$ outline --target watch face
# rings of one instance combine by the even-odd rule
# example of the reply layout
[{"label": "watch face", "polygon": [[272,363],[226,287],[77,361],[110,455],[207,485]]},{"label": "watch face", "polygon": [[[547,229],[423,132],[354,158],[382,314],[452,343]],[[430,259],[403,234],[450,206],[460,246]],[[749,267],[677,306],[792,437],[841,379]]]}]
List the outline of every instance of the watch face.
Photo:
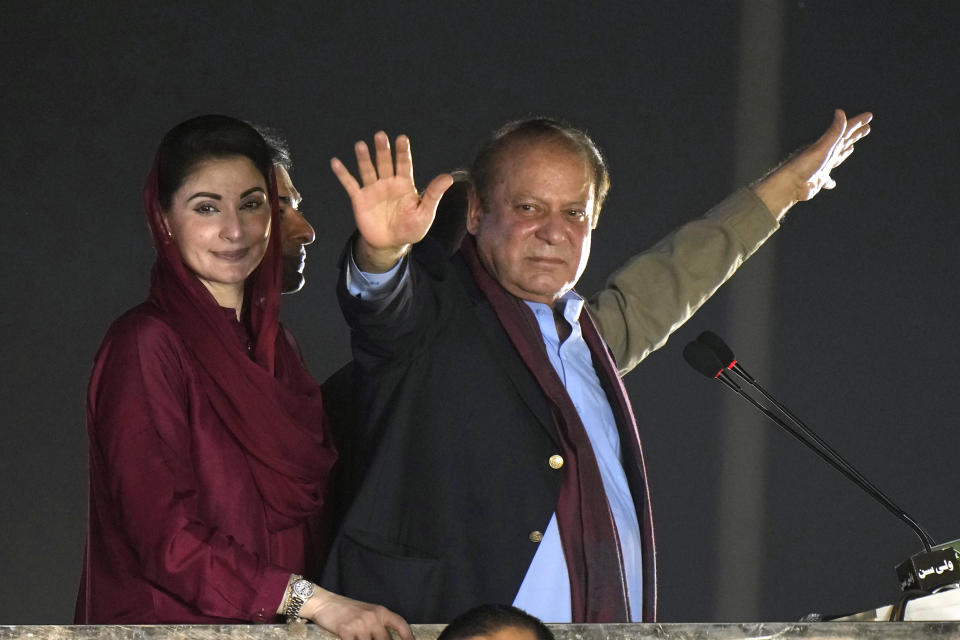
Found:
[{"label": "watch face", "polygon": [[313,593],[314,589],[314,585],[310,582],[306,580],[297,580],[293,586],[293,592],[298,596],[304,600],[308,599]]}]

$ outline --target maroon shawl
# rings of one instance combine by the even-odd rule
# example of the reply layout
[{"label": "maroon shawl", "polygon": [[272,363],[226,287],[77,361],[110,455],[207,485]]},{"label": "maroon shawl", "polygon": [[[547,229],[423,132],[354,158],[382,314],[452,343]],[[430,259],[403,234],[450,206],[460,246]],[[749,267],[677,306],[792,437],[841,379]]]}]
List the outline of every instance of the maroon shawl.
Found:
[{"label": "maroon shawl", "polygon": [[[556,512],[559,531],[570,578],[572,622],[629,622],[631,617],[621,551],[616,526],[604,489],[601,474],[588,437],[579,415],[546,353],[538,323],[529,307],[502,287],[480,262],[473,236],[467,235],[461,246],[461,251],[478,286],[488,300],[507,334],[549,402],[563,452],[564,470]],[[654,567],[652,530],[641,448],[632,409],[614,363],[588,315],[581,313],[580,322],[582,334],[592,354],[595,368],[609,401],[617,424],[626,466],[634,468],[643,478],[630,478],[640,525],[649,534],[644,536],[644,567]],[[655,618],[655,599],[644,593],[644,619]],[[655,594],[655,584],[647,584],[655,572],[644,570],[644,590]]]},{"label": "maroon shawl", "polygon": [[148,177],[144,193],[144,203],[157,254],[152,273],[150,301],[164,311],[164,318],[178,334],[199,363],[212,407],[248,455],[258,489],[268,507],[267,526],[275,531],[298,524],[322,506],[326,481],[337,454],[327,433],[320,388],[305,369],[298,353],[280,328],[281,260],[280,216],[275,177],[271,171],[268,188],[271,211],[271,232],[267,250],[259,267],[246,279],[244,311],[253,344],[252,359],[214,297],[183,262],[175,244],[165,231],[158,195],[156,164]]}]

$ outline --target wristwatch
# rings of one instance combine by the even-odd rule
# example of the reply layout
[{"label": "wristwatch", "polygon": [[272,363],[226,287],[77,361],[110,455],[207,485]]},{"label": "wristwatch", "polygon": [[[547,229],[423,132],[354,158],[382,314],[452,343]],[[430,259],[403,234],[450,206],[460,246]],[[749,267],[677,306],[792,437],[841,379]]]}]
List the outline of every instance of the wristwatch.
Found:
[{"label": "wristwatch", "polygon": [[299,578],[291,585],[291,594],[285,610],[284,614],[288,622],[293,622],[299,618],[299,613],[303,605],[313,594],[316,586],[311,582],[303,578]]}]

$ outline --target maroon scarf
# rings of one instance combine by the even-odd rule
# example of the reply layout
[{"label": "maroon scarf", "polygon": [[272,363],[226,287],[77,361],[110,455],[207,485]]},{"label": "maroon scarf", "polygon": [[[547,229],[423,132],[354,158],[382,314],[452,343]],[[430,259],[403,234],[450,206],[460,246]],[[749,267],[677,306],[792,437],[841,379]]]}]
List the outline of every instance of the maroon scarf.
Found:
[{"label": "maroon scarf", "polygon": [[[588,436],[577,411],[546,353],[538,323],[529,307],[502,287],[480,262],[473,236],[467,235],[460,247],[476,283],[489,302],[517,351],[549,401],[564,457],[563,474],[556,512],[560,535],[570,579],[572,622],[630,622],[630,611],[621,551],[615,522],[604,490],[602,478]],[[631,407],[614,363],[588,315],[581,313],[580,326],[616,419],[626,460],[639,465],[638,470],[643,471],[642,454]],[[643,497],[633,499],[638,505],[638,518],[643,529],[647,515],[645,478],[641,480]],[[648,550],[644,544],[644,563],[652,562],[652,533]],[[644,571],[644,589],[653,592],[654,584],[647,584],[649,571]]]},{"label": "maroon scarf", "polygon": [[157,254],[151,280],[150,301],[164,311],[164,317],[196,358],[209,401],[224,427],[230,431],[246,452],[257,487],[267,507],[267,525],[274,532],[299,524],[322,506],[327,478],[337,455],[327,431],[320,389],[279,327],[281,276],[280,218],[275,177],[270,173],[268,189],[271,208],[271,234],[263,261],[247,279],[244,300],[250,333],[254,344],[252,360],[233,326],[231,317],[223,312],[209,291],[185,265],[175,244],[165,231],[158,195],[157,169],[155,164],[144,189],[144,203]]}]

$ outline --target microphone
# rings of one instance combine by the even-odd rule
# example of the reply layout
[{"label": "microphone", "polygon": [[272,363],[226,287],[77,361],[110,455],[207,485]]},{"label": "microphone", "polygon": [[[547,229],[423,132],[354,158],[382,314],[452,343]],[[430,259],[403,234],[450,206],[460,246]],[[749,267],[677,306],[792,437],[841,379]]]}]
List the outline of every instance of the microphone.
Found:
[{"label": "microphone", "polygon": [[[921,588],[931,590],[960,580],[960,555],[951,543],[932,549],[936,542],[915,520],[866,478],[834,449],[770,394],[738,363],[732,351],[721,338],[712,332],[706,330],[684,348],[683,357],[694,369],[706,376],[718,379],[747,401],[769,419],[797,439],[862,489],[910,527],[923,543],[924,551],[913,556],[896,567],[901,589]],[[789,420],[792,425],[785,422],[744,391],[734,380],[734,374],[755,389]]]},{"label": "microphone", "polygon": [[699,372],[707,377],[718,378],[723,371],[727,366],[718,357],[714,351],[701,342],[693,341],[686,345],[683,351],[683,357],[690,365]]},{"label": "microphone", "polygon": [[[890,508],[884,499],[893,504],[888,498],[862,478],[861,474],[827,445],[825,449],[816,444],[817,437],[812,438],[807,435],[811,433],[808,428],[789,424],[770,411],[736,384],[728,370],[732,364],[725,365],[726,358],[721,359],[709,346],[697,340],[689,343],[684,349],[683,354],[688,364],[705,376],[715,378],[724,383],[766,417],[810,449],[824,460],[877,499],[881,500],[885,507]],[[929,550],[931,542],[922,530],[914,529],[920,537],[925,549]],[[894,512],[899,518],[902,511],[894,505]]]},{"label": "microphone", "polygon": [[800,440],[812,448],[812,442],[830,458],[823,457],[845,475],[882,504],[896,516],[907,523],[920,538],[925,550],[929,552],[936,543],[930,535],[912,518],[895,504],[879,489],[864,476],[834,449],[773,396],[738,363],[732,351],[718,335],[710,331],[704,331],[697,338],[696,342],[705,346],[721,362],[726,363],[726,368],[732,371],[756,390],[794,424],[805,437]]},{"label": "microphone", "polygon": [[855,473],[861,475],[834,450],[815,433],[807,428],[805,424],[786,407],[770,394],[737,361],[732,351],[718,335],[710,331],[704,331],[697,337],[697,341],[705,345],[719,358],[726,364],[725,366],[758,391],[766,399],[770,402],[811,438]]},{"label": "microphone", "polygon": [[718,335],[708,330],[703,332],[697,337],[696,341],[708,347],[711,352],[724,363],[725,367],[730,368],[736,365],[736,360],[732,351]]}]

